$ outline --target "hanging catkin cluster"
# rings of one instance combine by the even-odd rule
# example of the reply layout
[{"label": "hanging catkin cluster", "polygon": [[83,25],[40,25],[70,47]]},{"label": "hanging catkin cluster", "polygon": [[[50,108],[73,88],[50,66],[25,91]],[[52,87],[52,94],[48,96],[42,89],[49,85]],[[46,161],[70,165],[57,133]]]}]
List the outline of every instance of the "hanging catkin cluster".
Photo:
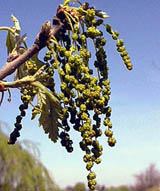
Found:
[{"label": "hanging catkin cluster", "polygon": [[[32,119],[34,119],[36,115],[41,114],[39,120],[46,133],[49,133],[49,137],[55,142],[59,139],[62,145],[69,152],[73,151],[72,141],[70,135],[70,131],[75,130],[81,134],[81,140],[79,145],[84,153],[83,159],[86,164],[86,168],[89,172],[87,177],[88,181],[88,187],[92,190],[94,190],[96,186],[96,175],[92,169],[94,165],[100,163],[103,150],[102,146],[97,139],[105,132],[109,146],[114,147],[116,140],[113,135],[111,117],[111,107],[109,106],[109,102],[111,94],[110,82],[108,76],[109,70],[107,60],[107,56],[105,48],[106,44],[106,40],[103,35],[102,28],[104,27],[106,32],[109,33],[116,42],[117,50],[120,54],[124,63],[128,70],[132,70],[132,65],[122,39],[119,39],[119,33],[113,30],[110,25],[104,23],[104,19],[108,17],[103,11],[97,11],[94,7],[90,7],[88,3],[80,4],[80,7],[73,7],[69,6],[69,1],[65,1],[63,5],[59,5],[56,16],[63,22],[63,27],[60,31],[59,35],[56,39],[53,35],[47,45],[48,49],[45,55],[43,64],[45,68],[38,80],[56,97],[60,104],[59,111],[50,100],[46,102],[47,98],[42,89],[39,89],[33,85],[25,85],[21,87],[21,98],[23,103],[19,106],[20,111],[20,115],[17,116],[14,131],[10,134],[9,144],[14,144],[17,139],[20,135],[19,130],[22,128],[21,121],[25,115],[25,111],[36,95],[38,96],[38,101],[37,105],[33,106],[32,115]],[[39,68],[31,61],[26,61],[24,68],[29,75],[34,75]],[[60,80],[60,84],[57,84],[54,79],[55,70],[57,71]],[[56,94],[55,86],[59,87],[60,92]],[[93,46],[93,50],[88,50],[88,44]],[[50,124],[51,115],[54,128],[51,122]],[[93,56],[92,61],[90,58]]]}]

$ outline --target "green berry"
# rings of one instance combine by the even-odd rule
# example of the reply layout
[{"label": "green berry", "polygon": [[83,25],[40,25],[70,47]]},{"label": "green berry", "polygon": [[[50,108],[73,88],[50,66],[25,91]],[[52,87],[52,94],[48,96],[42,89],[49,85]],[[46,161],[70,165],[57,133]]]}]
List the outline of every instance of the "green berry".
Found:
[{"label": "green berry", "polygon": [[71,53],[70,51],[65,51],[65,56],[68,57],[72,54]]},{"label": "green berry", "polygon": [[73,33],[72,36],[73,41],[75,41],[79,38],[78,37],[77,33]]},{"label": "green berry", "polygon": [[112,137],[113,136],[113,132],[112,131],[107,129],[105,132],[105,135],[108,137]]},{"label": "green berry", "polygon": [[108,118],[104,120],[103,123],[105,126],[109,126],[108,125],[110,121]]},{"label": "green berry", "polygon": [[114,32],[112,35],[113,40],[117,40],[118,38],[116,34]]},{"label": "green berry", "polygon": [[87,177],[88,180],[92,180],[96,178],[96,174],[94,172],[90,172]]},{"label": "green berry", "polygon": [[107,24],[106,27],[106,31],[111,34],[113,33],[111,26],[112,25]]},{"label": "green berry", "polygon": [[95,159],[95,163],[98,164],[102,163],[101,162],[101,159],[99,157]]},{"label": "green berry", "polygon": [[86,42],[86,36],[82,34],[81,36],[81,40],[84,45]]},{"label": "green berry", "polygon": [[116,142],[116,139],[112,137],[109,137],[108,140],[108,145],[112,147],[115,146]]},{"label": "green berry", "polygon": [[93,167],[94,163],[91,161],[89,161],[86,166],[86,169],[89,170]]},{"label": "green berry", "polygon": [[[73,34],[79,33],[79,24],[75,24],[74,27],[74,29],[75,33]],[[73,37],[73,35],[71,36]],[[72,39],[73,39],[74,38],[72,38]]]},{"label": "green berry", "polygon": [[104,38],[102,38],[100,42],[101,47],[102,46],[105,46],[106,42],[106,39]]},{"label": "green berry", "polygon": [[80,106],[80,110],[83,112],[86,111],[86,105],[85,104],[81,104]]},{"label": "green berry", "polygon": [[117,31],[115,31],[114,34],[118,37],[119,36],[119,32]]},{"label": "green berry", "polygon": [[117,47],[121,47],[124,46],[124,41],[122,39],[118,39],[120,40],[117,40],[117,44],[116,45]]}]

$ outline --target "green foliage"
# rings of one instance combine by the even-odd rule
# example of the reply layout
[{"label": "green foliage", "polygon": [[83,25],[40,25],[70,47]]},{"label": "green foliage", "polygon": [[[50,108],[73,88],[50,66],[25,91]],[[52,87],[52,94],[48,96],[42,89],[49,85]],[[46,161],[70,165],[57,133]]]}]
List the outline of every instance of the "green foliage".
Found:
[{"label": "green foliage", "polygon": [[6,41],[6,45],[8,52],[8,54],[11,53],[15,46],[15,39],[11,33],[10,30],[7,35]]},{"label": "green foliage", "polygon": [[49,138],[54,142],[56,142],[58,138],[58,127],[61,127],[60,123],[58,121],[58,112],[53,102],[51,102],[45,94],[40,90],[39,89],[38,101],[38,105],[40,110],[42,111],[39,119],[39,123],[40,127],[42,125],[44,129],[45,133],[47,133],[49,134]]},{"label": "green foliage", "polygon": [[104,190],[106,191],[131,191],[130,187],[123,185],[121,186],[115,187],[111,187]]},{"label": "green foliage", "polygon": [[159,191],[160,187],[156,186],[154,187],[153,187],[149,189],[145,190],[148,191]]},{"label": "green foliage", "polygon": [[74,191],[85,191],[86,189],[84,183],[77,183],[73,188]]},{"label": "green foliage", "polygon": [[15,191],[13,190],[20,191],[46,191],[50,190],[51,191],[55,191],[58,189],[56,185],[54,183],[46,169],[41,163],[39,160],[22,148],[23,147],[19,144],[13,145],[15,146],[11,148],[10,146],[6,144],[8,138],[0,131],[0,162],[0,190],[7,191]]}]

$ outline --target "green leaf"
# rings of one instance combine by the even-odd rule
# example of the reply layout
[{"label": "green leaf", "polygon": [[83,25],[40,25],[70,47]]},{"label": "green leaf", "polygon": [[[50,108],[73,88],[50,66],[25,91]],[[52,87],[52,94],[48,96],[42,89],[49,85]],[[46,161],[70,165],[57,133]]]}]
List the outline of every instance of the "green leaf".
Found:
[{"label": "green leaf", "polygon": [[37,106],[41,111],[45,104],[46,106],[48,104],[47,101],[48,103],[46,95],[44,92],[45,91],[43,91],[40,89],[39,89],[37,97],[38,101]]},{"label": "green leaf", "polygon": [[[15,34],[15,35],[19,36],[21,30],[18,19],[13,15],[11,15],[11,19],[14,24]],[[17,34],[16,35],[16,33],[17,33]]]},{"label": "green leaf", "polygon": [[8,32],[6,40],[7,53],[10,54],[15,47],[16,41],[15,43],[15,39],[13,35],[14,34],[10,34],[12,33],[8,31]]},{"label": "green leaf", "polygon": [[63,6],[68,6],[70,1],[71,0],[64,0]]},{"label": "green leaf", "polygon": [[6,40],[6,45],[8,54],[9,54],[13,51],[16,46],[17,41],[20,39],[20,43],[25,40],[26,35],[23,36],[21,40],[20,37],[20,29],[21,31],[20,27],[19,22],[17,18],[15,16],[11,15],[11,20],[13,21],[14,25],[15,26],[10,28],[8,27],[1,27],[1,30],[7,30],[8,32]]},{"label": "green leaf", "polygon": [[45,132],[53,142],[56,142],[58,138],[58,128],[60,127],[60,123],[58,121],[60,114],[59,115],[60,110],[59,109],[55,107],[55,103],[49,99],[49,97],[41,90],[39,90],[38,97],[38,107],[40,108],[41,112],[39,120],[39,126],[41,126],[42,125]]}]

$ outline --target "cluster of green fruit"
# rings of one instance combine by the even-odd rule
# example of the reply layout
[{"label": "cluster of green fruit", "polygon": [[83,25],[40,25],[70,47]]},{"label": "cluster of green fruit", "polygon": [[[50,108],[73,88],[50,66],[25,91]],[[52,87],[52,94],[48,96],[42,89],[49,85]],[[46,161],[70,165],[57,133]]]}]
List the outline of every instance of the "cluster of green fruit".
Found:
[{"label": "cluster of green fruit", "polygon": [[[101,161],[100,157],[103,149],[97,139],[102,135],[101,122],[104,115],[103,125],[107,127],[105,134],[108,138],[108,145],[112,147],[115,145],[116,141],[111,130],[112,124],[110,120],[111,112],[111,107],[108,106],[108,102],[110,98],[111,91],[110,90],[110,82],[108,79],[108,75],[107,56],[104,47],[106,44],[106,40],[103,36],[103,32],[98,29],[99,26],[103,25],[103,19],[97,19],[96,15],[96,11],[88,6],[87,8],[83,9],[83,18],[80,22],[74,23],[75,20],[71,14],[67,21],[72,25],[71,30],[63,30],[63,31],[58,42],[53,36],[48,45],[48,50],[43,60],[49,65],[52,77],[54,70],[57,70],[61,81],[59,97],[62,107],[62,113],[63,117],[62,122],[63,130],[60,134],[61,142],[62,146],[65,146],[68,152],[73,152],[72,143],[69,137],[69,133],[71,124],[76,131],[80,132],[82,139],[80,143],[80,147],[85,153],[83,159],[86,164],[86,168],[89,172],[88,177],[88,185],[91,190],[94,190],[96,186],[95,175],[92,170],[94,163],[99,164]],[[118,40],[118,32],[114,32],[109,25],[106,25],[106,31],[112,34],[113,39],[117,41],[117,47],[128,69],[131,69],[130,59],[124,47],[122,40]],[[87,42],[90,38],[91,39],[95,48],[96,59],[93,66],[89,61],[92,53],[88,51]],[[97,71],[97,75],[92,75],[95,72],[94,65]]]},{"label": "cluster of green fruit", "polygon": [[[117,49],[120,53],[123,60],[128,69],[131,70],[132,66],[130,59],[124,45],[124,41],[118,39],[119,34],[117,31],[113,31],[110,25],[103,24],[103,19],[105,15],[99,11],[97,11],[87,3],[86,3],[77,8],[67,6],[69,5],[59,7],[57,15],[60,18],[64,25],[59,32],[60,35],[56,37],[52,36],[47,45],[48,49],[45,55],[44,60],[46,66],[45,71],[45,82],[42,83],[54,94],[55,90],[54,75],[56,69],[59,76],[60,82],[58,98],[62,109],[60,113],[61,117],[58,121],[61,125],[62,130],[59,129],[58,136],[61,140],[61,145],[69,152],[73,151],[72,141],[69,135],[70,128],[71,126],[80,133],[82,139],[79,144],[81,149],[85,152],[83,160],[86,164],[86,168],[89,172],[87,177],[88,181],[88,187],[93,191],[96,187],[95,174],[92,170],[93,165],[101,162],[100,156],[102,155],[103,148],[98,139],[102,134],[103,130],[100,128],[104,125],[106,128],[104,132],[108,140],[108,145],[112,147],[115,145],[116,141],[113,136],[112,125],[110,118],[111,116],[111,108],[108,104],[111,92],[110,83],[108,76],[109,69],[107,63],[107,57],[105,49],[106,41],[100,28],[101,26],[105,26],[107,32],[111,34],[113,39],[117,41]],[[23,103],[20,107],[21,115],[17,117],[16,128],[12,134],[11,134],[9,143],[12,144],[17,140],[14,138],[19,136],[19,131],[17,134],[17,129],[20,130],[22,117],[25,113],[24,109],[27,109],[28,103],[33,100],[34,95],[37,93],[33,86],[22,88],[22,99]],[[92,41],[95,51],[95,59],[93,65],[90,60],[91,56],[91,52],[88,51],[88,44]],[[30,72],[34,74],[37,69],[37,67],[28,62],[26,66],[29,74]],[[37,115],[39,111],[35,106],[32,112],[32,116]]]},{"label": "cluster of green fruit", "polygon": [[108,33],[112,35],[113,40],[116,40],[117,41],[116,46],[117,46],[117,50],[120,54],[124,63],[126,66],[128,70],[132,70],[132,66],[130,58],[127,51],[126,50],[125,46],[124,45],[124,41],[122,39],[118,39],[119,33],[117,31],[113,31],[110,25],[108,23],[106,26],[106,30]]}]

